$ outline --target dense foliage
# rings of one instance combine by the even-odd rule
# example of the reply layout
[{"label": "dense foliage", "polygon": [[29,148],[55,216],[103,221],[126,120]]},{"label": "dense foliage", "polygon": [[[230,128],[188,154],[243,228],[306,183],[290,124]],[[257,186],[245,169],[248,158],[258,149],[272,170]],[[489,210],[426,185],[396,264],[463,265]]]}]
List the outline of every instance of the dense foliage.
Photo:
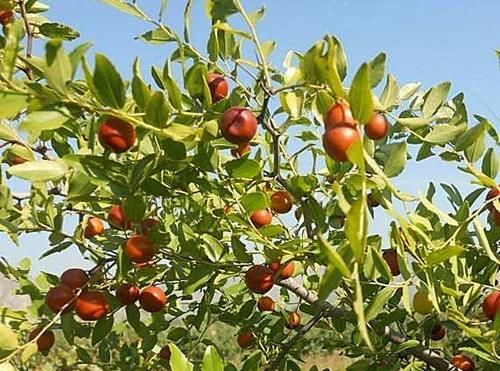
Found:
[{"label": "dense foliage", "polygon": [[[451,85],[448,81],[426,90],[418,82],[400,86],[395,76],[386,72],[386,54],[381,53],[351,72],[344,49],[339,39],[328,34],[305,51],[289,51],[281,68],[268,62],[277,42],[260,40],[256,28],[265,13],[265,7],[247,13],[240,0],[206,0],[205,7],[212,24],[206,45],[191,44],[190,17],[195,1],[187,0],[182,35],[161,21],[168,2],[163,1],[158,20],[147,14],[138,2],[103,1],[151,25],[152,30],[138,37],[147,43],[175,45],[174,53],[143,76],[139,59],[134,63],[131,81],[126,81],[104,54],[96,54],[94,64],[88,62],[89,43],[68,50],[63,42],[80,37],[77,31],[42,17],[48,7],[37,0],[0,0],[4,36],[0,38],[0,133],[2,160],[0,195],[0,229],[16,243],[21,234],[48,232],[48,242],[40,259],[73,248],[95,265],[89,272],[70,265],[60,278],[48,272],[32,277],[28,258],[16,267],[0,261],[3,276],[19,283],[17,294],[31,297],[27,310],[2,309],[0,328],[0,369],[29,368],[44,362],[37,353],[57,352],[61,347],[77,354],[55,358],[59,367],[96,367],[108,370],[143,370],[169,366],[172,370],[301,369],[301,359],[314,345],[355,359],[348,370],[446,370],[451,364],[463,370],[497,370],[500,363],[498,336],[500,328],[500,295],[498,288],[500,204],[498,194],[498,133],[487,118],[469,113],[462,93],[449,98]],[[425,192],[416,196],[398,188],[393,182],[412,162],[442,162],[452,170],[459,169],[476,188],[468,195],[452,184],[429,185]],[[370,222],[383,213],[391,219],[383,231],[371,231]],[[241,357],[226,353],[228,341],[243,347]],[[32,56],[33,42],[45,42],[45,55]],[[444,210],[434,203],[445,193],[449,204]],[[212,328],[223,330],[225,336],[213,336]]]}]

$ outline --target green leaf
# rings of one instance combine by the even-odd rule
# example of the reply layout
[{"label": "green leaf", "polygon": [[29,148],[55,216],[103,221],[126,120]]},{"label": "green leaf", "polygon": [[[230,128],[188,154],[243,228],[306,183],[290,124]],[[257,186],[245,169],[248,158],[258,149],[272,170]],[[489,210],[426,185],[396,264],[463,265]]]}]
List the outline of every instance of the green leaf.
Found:
[{"label": "green leaf", "polygon": [[92,345],[96,345],[97,344],[110,333],[113,327],[114,320],[112,315],[110,315],[96,322],[92,332]]},{"label": "green leaf", "polygon": [[270,206],[270,202],[269,198],[266,193],[262,192],[253,192],[244,194],[240,201],[242,205],[246,212],[250,213],[259,210],[264,209]]},{"label": "green leaf", "polygon": [[448,224],[452,226],[457,226],[459,225],[457,221],[453,218],[448,215],[435,206],[431,201],[427,199],[427,197],[423,195],[422,194],[419,198],[423,205],[426,209],[433,213],[441,219]]},{"label": "green leaf", "polygon": [[394,107],[398,106],[400,102],[399,99],[399,87],[396,79],[392,74],[388,74],[387,81],[381,96],[380,101],[381,106],[382,110],[389,111]]},{"label": "green leaf", "polygon": [[313,175],[295,175],[290,180],[290,184],[296,194],[303,195],[308,194],[314,191],[318,186],[318,179]]},{"label": "green leaf", "polygon": [[407,145],[405,141],[401,143],[395,143],[391,145],[391,149],[387,156],[388,158],[384,166],[384,172],[386,176],[390,178],[399,175],[404,169],[406,165],[407,159]]},{"label": "green leaf", "polygon": [[492,357],[491,355],[478,349],[470,347],[459,347],[458,351],[474,355],[487,361],[493,364],[499,364],[500,359]]},{"label": "green leaf", "polygon": [[224,371],[224,364],[223,360],[214,346],[210,345],[206,348],[203,359],[202,371]]},{"label": "green leaf", "polygon": [[465,250],[462,246],[449,246],[447,247],[433,251],[426,256],[425,259],[430,267],[431,266],[436,265],[448,260],[453,257],[461,255]]},{"label": "green leaf", "polygon": [[163,44],[167,42],[171,42],[177,40],[172,32],[172,31],[165,26],[163,26],[147,32],[137,37],[136,39],[140,39],[148,42],[152,44]]},{"label": "green leaf", "polygon": [[173,107],[178,110],[182,110],[182,93],[175,80],[169,73],[164,73],[163,78],[164,86],[168,93],[168,98]]},{"label": "green leaf", "polygon": [[156,91],[149,100],[146,110],[145,121],[157,127],[163,127],[166,125],[170,115],[170,112],[165,95],[162,91]]},{"label": "green leaf", "polygon": [[300,90],[295,91],[283,93],[280,96],[281,101],[284,111],[290,114],[291,119],[298,119],[302,117],[302,112],[304,104],[304,92]]},{"label": "green leaf", "polygon": [[106,3],[123,12],[141,19],[147,21],[148,19],[145,15],[138,10],[134,4],[128,3],[122,0],[100,0],[105,3]]},{"label": "green leaf", "polygon": [[233,0],[206,0],[206,11],[207,15],[212,21],[221,20],[225,20],[229,16],[233,14],[238,12],[238,9],[235,4]]},{"label": "green leaf", "polygon": [[[499,170],[500,165],[500,161],[493,148],[489,148],[483,158],[481,169],[484,174],[493,179],[496,178]],[[0,134],[1,132],[1,124],[0,126]]]},{"label": "green leaf", "polygon": [[399,92],[399,96],[401,100],[407,100],[414,96],[414,95],[419,89],[421,85],[420,81],[417,83],[409,83],[405,85],[401,88]]},{"label": "green leaf", "polygon": [[366,310],[365,317],[366,315],[366,321],[369,322],[375,319],[378,315],[384,308],[385,305],[388,301],[393,295],[396,289],[391,287],[386,287],[380,291],[371,301],[369,305]]},{"label": "green leaf", "polygon": [[255,160],[249,159],[244,157],[239,159],[233,160],[225,164],[225,168],[230,176],[236,178],[247,178],[251,179],[259,176],[261,172],[261,168],[260,163]]},{"label": "green leaf", "polygon": [[320,300],[326,300],[333,290],[337,288],[340,284],[342,280],[342,276],[338,270],[337,270],[333,264],[329,264],[320,280],[318,292],[318,296]]},{"label": "green leaf", "polygon": [[366,201],[364,197],[360,197],[352,206],[347,215],[345,227],[345,233],[350,243],[351,248],[357,261],[359,262],[363,260],[364,256],[364,249],[366,245],[368,219],[367,214]]},{"label": "green leaf", "polygon": [[193,369],[193,365],[179,349],[175,344],[171,343],[168,344],[168,345],[171,352],[171,356],[169,364],[172,369],[172,370],[179,371],[192,371]]},{"label": "green leaf", "polygon": [[418,340],[412,339],[410,340],[408,340],[400,344],[396,344],[398,345],[395,347],[396,352],[398,352],[398,353],[408,349],[417,347],[421,346],[421,344]]},{"label": "green leaf", "polygon": [[9,27],[9,31],[7,35],[4,49],[3,58],[3,62],[0,66],[2,67],[2,72],[6,78],[10,80],[15,70],[15,66],[18,54],[20,50],[20,41],[22,40],[24,33],[24,27],[23,22],[20,18],[12,23]]},{"label": "green leaf", "polygon": [[52,130],[57,129],[63,126],[63,124],[69,120],[69,118],[60,112],[56,111],[36,111],[27,115],[22,122],[19,127],[19,129],[26,132],[30,134],[30,137],[35,138],[39,136],[42,131],[47,130]]},{"label": "green leaf", "polygon": [[441,124],[435,126],[430,133],[427,134],[424,138],[424,140],[430,143],[437,144],[445,144],[454,140],[464,131],[464,128],[458,126],[445,124]]},{"label": "green leaf", "polygon": [[5,119],[12,119],[18,116],[20,112],[26,108],[28,104],[30,97],[26,95],[19,94],[7,92],[0,92],[0,118]]},{"label": "green leaf", "polygon": [[45,76],[49,85],[61,93],[65,93],[67,90],[67,83],[71,80],[73,73],[73,68],[69,56],[65,53],[62,42],[61,40],[51,40],[46,45],[46,62],[44,67]]},{"label": "green leaf", "polygon": [[345,95],[340,74],[338,68],[338,64],[342,62],[338,60],[339,58],[339,50],[342,54],[342,48],[338,40],[331,36],[327,36],[326,40],[328,44],[328,51],[326,55],[326,63],[322,64],[318,64],[322,73],[322,76],[334,94],[339,98]]},{"label": "green leaf", "polygon": [[360,332],[365,342],[370,350],[373,350],[373,346],[368,332],[363,303],[363,294],[361,286],[359,273],[358,268],[358,263],[356,263],[353,274],[355,283],[355,296],[353,302],[353,308],[357,316],[357,325]]},{"label": "green leaf", "polygon": [[[0,122],[0,140],[9,141],[17,141],[19,138],[16,132],[7,122],[1,121]],[[0,102],[2,99],[0,94],[0,96]],[[0,113],[1,111],[1,106],[0,108]]]},{"label": "green leaf", "polygon": [[474,228],[479,241],[485,250],[486,253],[489,258],[498,265],[500,265],[500,261],[493,250],[490,245],[487,237],[485,233],[484,228],[481,223],[478,216],[473,221]]},{"label": "green leaf", "polygon": [[424,104],[422,108],[422,112],[424,117],[429,117],[435,114],[437,111],[443,104],[445,102],[450,90],[451,86],[451,82],[444,82],[429,90],[424,99]]},{"label": "green leaf", "polygon": [[18,165],[12,166],[7,170],[10,174],[34,183],[59,180],[66,175],[66,168],[58,162],[45,160],[41,160],[39,161],[29,161]]},{"label": "green leaf", "polygon": [[321,251],[327,256],[329,263],[335,267],[345,278],[350,278],[352,274],[349,268],[342,257],[334,247],[326,240],[320,235],[318,235],[320,243]]},{"label": "green leaf", "polygon": [[483,131],[479,136],[470,146],[465,149],[465,157],[472,163],[474,163],[478,161],[483,155],[486,149],[486,131]]},{"label": "green leaf", "polygon": [[[38,352],[38,345],[35,343],[29,343],[23,350],[21,356],[21,360],[24,364],[25,363],[34,355]],[[1,367],[0,369],[1,371]]]},{"label": "green leaf", "polygon": [[95,59],[95,70],[93,76],[93,84],[95,87],[98,100],[103,104],[115,108],[122,108],[125,103],[125,89],[124,84],[120,75],[114,66],[108,58],[101,54],[96,54]]},{"label": "green leaf", "polygon": [[383,52],[379,54],[370,62],[370,78],[371,88],[375,88],[381,81],[383,78],[385,70],[385,66],[387,57],[387,55]]},{"label": "green leaf", "polygon": [[166,128],[161,130],[161,134],[166,137],[176,142],[188,143],[194,141],[196,138],[197,130],[189,126],[184,125],[176,123],[172,123]]},{"label": "green leaf", "polygon": [[207,66],[200,63],[196,63],[186,72],[185,79],[185,85],[191,97],[193,98],[202,100],[205,107],[210,109],[211,103],[211,95],[206,78],[208,74]]},{"label": "green leaf", "polygon": [[69,57],[72,68],[72,73],[71,78],[73,78],[74,77],[79,65],[81,62],[86,52],[91,48],[92,44],[88,43],[84,43],[84,44],[77,46],[73,51],[69,53]]},{"label": "green leaf", "polygon": [[79,32],[68,26],[63,24],[57,23],[48,22],[40,25],[38,27],[39,32],[43,35],[49,38],[55,39],[74,40],[80,36]]},{"label": "green leaf", "polygon": [[146,201],[143,196],[136,195],[126,197],[123,203],[123,206],[125,210],[126,215],[130,218],[131,221],[136,222],[140,222],[144,217],[147,207]]},{"label": "green leaf", "polygon": [[370,80],[370,68],[368,64],[364,63],[357,72],[353,80],[349,93],[349,100],[354,118],[361,123],[365,123],[369,121],[373,113],[373,108],[374,110]]},{"label": "green leaf", "polygon": [[408,118],[398,117],[397,120],[400,124],[406,127],[413,129],[421,127],[428,126],[433,120],[434,122],[434,117],[410,117]]},{"label": "green leaf", "polygon": [[204,249],[205,253],[209,259],[210,260],[214,262],[215,262],[219,261],[222,255],[224,248],[224,247],[219,241],[219,240],[212,236],[208,234],[204,234],[203,233],[202,238],[205,244]]},{"label": "green leaf", "polygon": [[15,350],[18,346],[18,337],[16,333],[11,329],[5,325],[0,323],[0,350],[4,351],[8,351]]}]

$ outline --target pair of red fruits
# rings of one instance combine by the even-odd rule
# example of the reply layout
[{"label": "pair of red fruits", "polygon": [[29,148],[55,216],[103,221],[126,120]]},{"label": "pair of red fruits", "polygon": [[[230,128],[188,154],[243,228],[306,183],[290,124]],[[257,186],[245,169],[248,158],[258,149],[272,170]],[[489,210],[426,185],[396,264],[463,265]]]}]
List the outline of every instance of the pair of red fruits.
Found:
[{"label": "pair of red fruits", "polygon": [[[360,140],[360,136],[358,123],[354,118],[349,105],[345,100],[341,100],[330,108],[324,118],[324,122],[326,131],[323,137],[323,146],[328,155],[334,159],[343,162],[348,161],[347,153],[352,145]],[[382,139],[386,136],[389,129],[389,124],[385,116],[380,113],[376,112],[372,114],[369,122],[364,127],[365,133],[367,137],[373,140],[378,140]]]},{"label": "pair of red fruits", "polygon": [[263,227],[272,223],[273,212],[280,214],[286,214],[292,209],[293,205],[293,197],[288,191],[284,190],[282,191],[277,191],[272,194],[270,198],[271,200],[271,209],[268,208],[255,211],[250,215],[250,219],[253,225],[257,228]]}]

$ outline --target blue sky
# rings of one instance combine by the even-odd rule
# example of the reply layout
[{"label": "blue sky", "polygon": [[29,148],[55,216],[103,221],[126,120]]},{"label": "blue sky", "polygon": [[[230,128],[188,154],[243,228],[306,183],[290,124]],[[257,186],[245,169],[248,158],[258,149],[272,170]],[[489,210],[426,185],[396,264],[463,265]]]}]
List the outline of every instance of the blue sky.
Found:
[{"label": "blue sky", "polygon": [[[400,85],[408,82],[421,81],[427,88],[445,80],[453,81],[453,93],[464,91],[470,111],[488,116],[497,127],[500,116],[500,76],[499,63],[494,52],[500,45],[500,0],[471,1],[467,0],[442,1],[428,0],[403,1],[398,0],[346,1],[306,0],[277,0],[257,1],[242,0],[247,9],[253,10],[262,5],[267,5],[267,15],[258,27],[262,40],[278,40],[278,47],[272,61],[279,66],[287,50],[305,51],[314,42],[328,33],[339,36],[348,54],[351,74],[363,62],[372,58],[382,50],[389,55],[388,70],[395,75]],[[133,59],[140,54],[145,74],[151,64],[162,65],[171,48],[163,46],[151,46],[133,38],[151,28],[148,24],[124,14],[97,0],[47,0],[53,9],[47,15],[52,20],[70,25],[80,31],[82,37],[75,43],[92,42],[92,51],[106,53],[125,76],[130,76]],[[451,166],[443,166],[437,161],[431,160],[410,166],[407,174],[397,179],[397,184],[412,192],[424,191],[429,181],[452,183],[470,190],[469,179]],[[0,254],[16,264],[26,254],[34,259],[46,249],[46,237],[34,236],[23,238],[20,249],[12,246],[4,236],[0,236]],[[192,28],[193,40],[201,50],[205,49],[209,23],[204,11],[205,1],[197,0],[193,11]],[[34,267],[58,272],[78,259],[74,251],[50,257]],[[167,23],[178,31],[181,26],[184,0],[168,1]],[[160,0],[142,0],[152,14],[156,13]],[[388,220],[381,215],[375,222],[375,227],[383,228]]]}]

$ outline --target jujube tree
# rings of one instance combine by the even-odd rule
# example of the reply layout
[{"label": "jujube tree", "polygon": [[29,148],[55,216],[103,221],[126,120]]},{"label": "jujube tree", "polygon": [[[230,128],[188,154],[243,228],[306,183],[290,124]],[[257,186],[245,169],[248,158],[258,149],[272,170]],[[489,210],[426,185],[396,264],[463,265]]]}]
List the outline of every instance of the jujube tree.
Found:
[{"label": "jujube tree", "polygon": [[[416,82],[401,86],[393,75],[386,73],[386,54],[382,52],[356,69],[348,69],[345,49],[337,38],[328,34],[305,51],[289,51],[281,68],[269,62],[277,43],[260,39],[256,28],[266,9],[247,12],[239,0],[208,0],[204,3],[211,22],[206,45],[193,45],[190,33],[192,1],[187,1],[182,36],[162,21],[147,14],[138,2],[104,1],[150,24],[152,29],[137,38],[147,42],[175,45],[174,51],[144,76],[138,57],[126,81],[106,56],[96,52],[94,63],[89,63],[89,43],[68,50],[64,42],[79,37],[73,28],[49,21],[40,15],[48,8],[37,0],[1,1],[0,20],[4,26],[0,59],[0,136],[2,151],[0,229],[16,242],[21,234],[46,232],[50,235],[41,258],[73,248],[94,265],[89,271],[70,266],[60,277],[46,271],[32,278],[28,259],[17,268],[2,260],[0,267],[3,276],[20,283],[17,293],[32,298],[23,312],[4,308],[0,330],[0,360],[22,367],[35,353],[53,351],[55,337],[76,346],[80,364],[99,363],[107,369],[156,369],[167,366],[174,370],[300,369],[303,351],[313,330],[337,335],[328,349],[355,359],[348,370],[499,369],[500,302],[498,285],[500,214],[498,184],[497,131],[487,118],[469,113],[462,93],[449,98],[451,84],[447,81],[425,90]],[[399,189],[394,182],[411,161],[438,161],[469,178],[476,188],[467,195],[452,184],[430,185],[418,196]],[[233,342],[243,349],[242,364],[225,360],[222,346],[211,339],[208,330],[220,322],[233,329]],[[370,230],[371,220],[384,213],[391,219],[382,231]],[[45,44],[45,54],[32,56],[34,40]],[[30,182],[28,193],[10,180],[17,178]],[[434,201],[446,194],[449,207],[441,210]],[[245,28],[235,28],[233,19],[244,20]],[[81,341],[90,337],[92,346]]]}]

